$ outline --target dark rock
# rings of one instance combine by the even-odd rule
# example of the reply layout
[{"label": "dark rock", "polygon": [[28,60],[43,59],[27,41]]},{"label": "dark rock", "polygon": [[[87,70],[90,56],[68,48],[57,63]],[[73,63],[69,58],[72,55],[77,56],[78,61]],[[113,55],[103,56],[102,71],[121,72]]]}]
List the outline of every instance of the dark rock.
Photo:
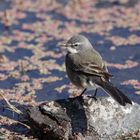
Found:
[{"label": "dark rock", "polygon": [[30,122],[29,121],[30,125],[37,136],[41,139],[48,139],[46,140],[52,139],[63,140],[61,139],[68,140],[73,140],[77,139],[86,140],[105,140],[115,138],[119,136],[123,135],[137,131],[140,127],[140,106],[134,102],[133,105],[129,105],[129,104],[124,107],[116,103],[113,99],[109,98],[99,99],[96,102],[94,99],[87,97],[79,97],[77,98],[70,99],[64,100],[66,99],[55,101],[49,102],[45,104],[43,104],[37,107],[33,107],[29,108],[28,113],[29,118]]}]

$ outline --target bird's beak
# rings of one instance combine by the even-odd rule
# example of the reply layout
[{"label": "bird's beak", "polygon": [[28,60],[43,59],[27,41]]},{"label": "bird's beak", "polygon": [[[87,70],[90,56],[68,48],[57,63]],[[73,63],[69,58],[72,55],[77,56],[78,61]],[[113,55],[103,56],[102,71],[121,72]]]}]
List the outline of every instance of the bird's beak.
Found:
[{"label": "bird's beak", "polygon": [[58,43],[58,46],[64,47],[65,48],[67,44],[68,43],[64,42],[62,43]]},{"label": "bird's beak", "polygon": [[67,44],[65,43],[59,45],[62,47],[66,47]]},{"label": "bird's beak", "polygon": [[58,43],[60,44],[57,44],[63,48],[67,48],[72,46],[72,44],[64,43]]}]

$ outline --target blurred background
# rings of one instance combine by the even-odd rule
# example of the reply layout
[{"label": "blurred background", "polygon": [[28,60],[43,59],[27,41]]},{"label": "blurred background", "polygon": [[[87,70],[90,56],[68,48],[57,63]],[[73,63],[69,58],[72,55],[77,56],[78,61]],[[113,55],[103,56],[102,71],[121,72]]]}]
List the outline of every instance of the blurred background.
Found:
[{"label": "blurred background", "polygon": [[[140,13],[140,0],[30,0],[26,1],[22,0],[0,0],[0,92],[13,104],[17,107],[22,105],[27,106],[36,105],[42,102],[51,100],[67,98],[71,95],[75,96],[79,94],[81,91],[71,84],[70,83],[66,75],[64,62],[65,50],[60,47],[59,43],[66,41],[72,36],[76,34],[83,34],[89,39],[96,50],[99,51],[102,56],[106,61],[110,71],[114,76],[116,78],[112,78],[112,82],[125,93],[135,102],[140,103],[139,93],[140,95]],[[0,119],[1,127],[0,136],[4,133],[10,137],[25,138],[27,133],[24,129],[14,124],[13,116],[11,111],[3,109],[5,105],[4,101],[0,96]],[[106,96],[103,91],[99,90],[98,96]]]}]

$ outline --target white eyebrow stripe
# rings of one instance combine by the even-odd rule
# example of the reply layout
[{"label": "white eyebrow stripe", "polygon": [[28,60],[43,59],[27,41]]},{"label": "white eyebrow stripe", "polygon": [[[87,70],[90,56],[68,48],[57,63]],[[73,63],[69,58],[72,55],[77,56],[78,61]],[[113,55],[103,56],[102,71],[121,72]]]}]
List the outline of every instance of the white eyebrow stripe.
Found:
[{"label": "white eyebrow stripe", "polygon": [[71,45],[80,45],[82,43],[79,42],[77,42],[73,44]]}]

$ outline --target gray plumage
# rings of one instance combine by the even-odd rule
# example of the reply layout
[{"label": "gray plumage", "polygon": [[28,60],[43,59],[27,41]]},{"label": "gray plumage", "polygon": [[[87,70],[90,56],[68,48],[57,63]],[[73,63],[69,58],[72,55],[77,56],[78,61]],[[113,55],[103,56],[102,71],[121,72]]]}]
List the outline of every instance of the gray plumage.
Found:
[{"label": "gray plumage", "polygon": [[116,87],[115,88],[111,82],[110,84],[109,78],[112,77],[112,73],[111,75],[107,70],[105,63],[99,53],[94,49],[89,41],[85,36],[80,35],[76,35],[72,37],[71,37],[65,45],[68,50],[68,52],[65,59],[66,69],[68,76],[72,83],[81,88],[85,89],[92,88],[96,88],[100,87],[102,88],[112,97],[119,103],[124,106],[127,103],[132,104],[131,100],[126,96],[118,89]]}]

